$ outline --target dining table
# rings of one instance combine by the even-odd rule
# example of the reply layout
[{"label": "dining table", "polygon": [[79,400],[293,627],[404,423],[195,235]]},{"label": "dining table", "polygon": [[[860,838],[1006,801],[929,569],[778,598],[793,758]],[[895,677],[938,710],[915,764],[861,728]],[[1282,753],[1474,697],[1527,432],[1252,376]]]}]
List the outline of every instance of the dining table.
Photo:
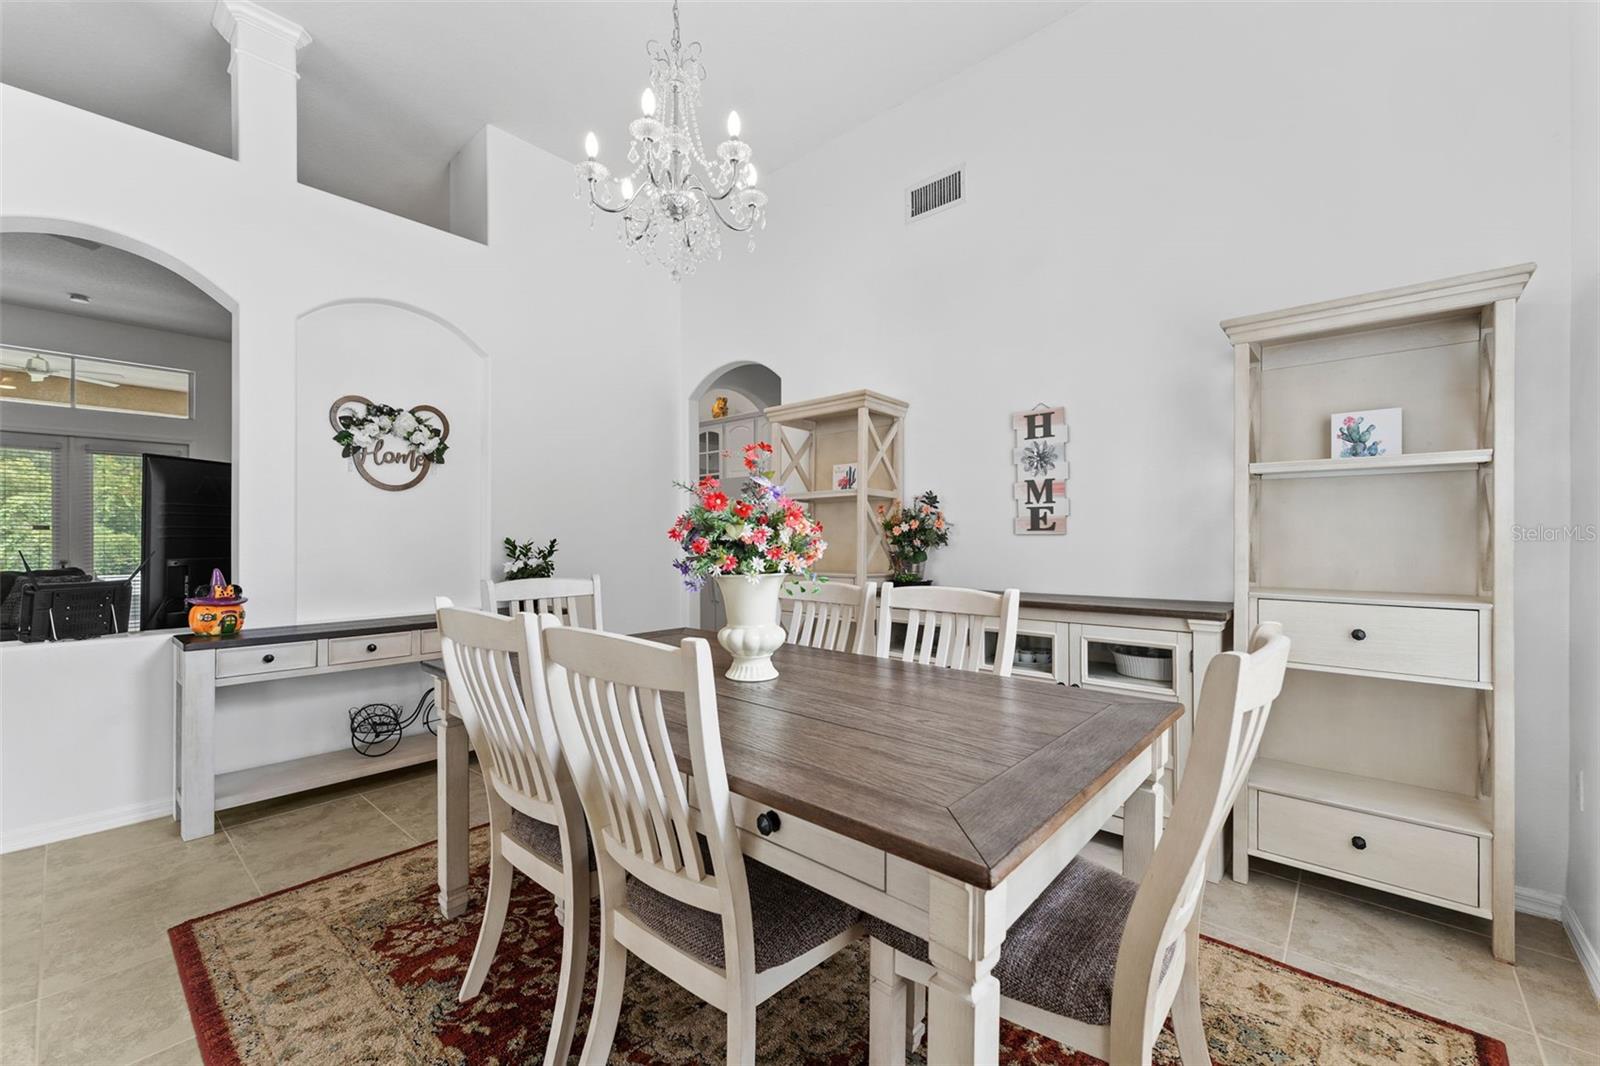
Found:
[{"label": "dining table", "polygon": [[[670,646],[695,637],[709,642],[716,678],[718,718],[734,812],[745,854],[926,940],[935,974],[927,989],[928,1062],[995,1063],[999,1055],[1000,989],[994,973],[1008,929],[1122,807],[1124,877],[1140,879],[1159,840],[1163,817],[1163,774],[1172,756],[1171,735],[1184,710],[1177,702],[1088,691],[1056,683],[785,644],[773,656],[778,678],[752,684],[723,677],[731,658],[709,630],[677,629],[635,634]],[[438,662],[423,666],[434,679],[438,707],[439,901],[445,916],[462,914],[468,900],[469,740]],[[682,701],[664,698],[667,726],[680,769],[693,787]]]}]

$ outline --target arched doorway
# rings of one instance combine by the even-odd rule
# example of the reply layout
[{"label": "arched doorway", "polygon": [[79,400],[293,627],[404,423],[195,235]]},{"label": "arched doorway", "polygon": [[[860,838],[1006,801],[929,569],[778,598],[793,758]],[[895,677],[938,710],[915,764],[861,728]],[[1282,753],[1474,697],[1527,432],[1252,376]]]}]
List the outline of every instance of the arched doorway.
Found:
[{"label": "arched doorway", "polygon": [[[737,493],[748,479],[742,464],[744,446],[769,437],[765,410],[781,403],[781,377],[769,367],[756,362],[740,362],[725,366],[710,374],[690,395],[691,420],[689,481],[709,474],[720,478],[730,495]],[[714,583],[707,584],[700,595],[697,619],[690,620],[704,628],[717,629],[726,621]]]},{"label": "arched doorway", "polygon": [[[187,612],[182,599],[217,567],[232,576],[237,550],[233,464],[234,299],[189,265],[136,239],[81,223],[9,215],[0,219],[0,410],[0,514],[0,581],[7,589],[27,570],[104,599],[105,612],[89,612],[105,633],[181,626]],[[43,639],[28,626],[13,627],[0,624],[0,639]],[[181,529],[164,516],[180,511],[205,518]]]}]

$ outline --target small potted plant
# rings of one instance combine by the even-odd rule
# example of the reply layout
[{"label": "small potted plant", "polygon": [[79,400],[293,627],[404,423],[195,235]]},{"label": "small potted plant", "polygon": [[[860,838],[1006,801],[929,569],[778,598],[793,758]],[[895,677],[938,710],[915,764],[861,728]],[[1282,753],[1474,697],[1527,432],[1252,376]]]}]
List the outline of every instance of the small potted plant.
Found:
[{"label": "small potted plant", "polygon": [[927,583],[923,575],[929,551],[949,544],[950,526],[941,509],[939,497],[931,489],[917,497],[912,503],[899,506],[891,510],[880,504],[877,509],[891,569],[891,580],[897,585],[915,585]]},{"label": "small potted plant", "polygon": [[697,592],[708,578],[717,581],[729,622],[718,633],[719,642],[735,659],[726,676],[735,681],[767,681],[779,676],[770,657],[784,643],[785,631],[777,624],[779,595],[786,579],[814,580],[816,564],[826,550],[821,524],[813,520],[800,502],[786,495],[761,465],[774,452],[771,444],[764,441],[745,446],[743,462],[751,477],[736,499],[728,497],[716,476],[704,476],[694,485],[677,483],[694,497],[692,505],[673,522],[667,537],[681,546],[683,555],[673,563],[689,589]]},{"label": "small potted plant", "polygon": [[517,580],[529,578],[547,578],[555,576],[555,566],[553,558],[557,551],[557,540],[553,538],[541,548],[534,541],[518,542],[507,536],[503,543],[507,561],[504,565],[504,576],[506,580]]}]

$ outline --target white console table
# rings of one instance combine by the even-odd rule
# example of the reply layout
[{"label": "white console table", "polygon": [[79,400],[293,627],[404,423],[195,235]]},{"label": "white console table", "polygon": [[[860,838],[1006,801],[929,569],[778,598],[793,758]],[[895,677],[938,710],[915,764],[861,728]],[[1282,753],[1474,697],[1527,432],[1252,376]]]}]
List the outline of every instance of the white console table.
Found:
[{"label": "white console table", "polygon": [[349,748],[221,774],[215,772],[213,727],[218,700],[229,688],[435,659],[440,649],[434,614],[413,616],[247,630],[233,637],[203,637],[189,633],[175,634],[174,815],[185,841],[212,834],[216,826],[214,812],[433,760],[437,744],[431,735],[404,737],[396,749],[379,758],[366,758]]}]

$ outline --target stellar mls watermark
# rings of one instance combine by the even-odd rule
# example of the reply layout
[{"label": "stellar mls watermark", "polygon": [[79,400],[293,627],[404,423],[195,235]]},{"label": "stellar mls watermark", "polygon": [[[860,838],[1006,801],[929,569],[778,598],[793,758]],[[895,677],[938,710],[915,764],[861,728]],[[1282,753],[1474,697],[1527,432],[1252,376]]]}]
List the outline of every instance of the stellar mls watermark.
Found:
[{"label": "stellar mls watermark", "polygon": [[1527,525],[1513,524],[1511,528],[1511,538],[1514,543],[1549,543],[1564,542],[1590,544],[1600,540],[1600,527],[1594,524],[1577,524],[1557,525],[1535,524]]}]

